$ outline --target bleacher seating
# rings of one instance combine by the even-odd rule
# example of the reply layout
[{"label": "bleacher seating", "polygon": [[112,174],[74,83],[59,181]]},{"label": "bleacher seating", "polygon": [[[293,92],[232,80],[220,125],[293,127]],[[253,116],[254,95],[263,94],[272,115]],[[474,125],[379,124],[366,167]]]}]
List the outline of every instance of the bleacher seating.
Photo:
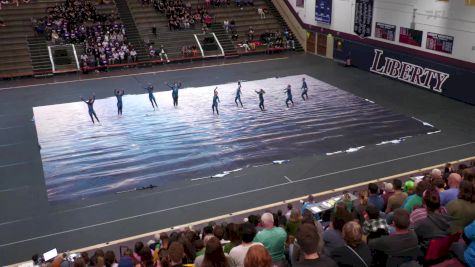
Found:
[{"label": "bleacher seating", "polygon": [[[465,242],[460,238],[462,232],[449,233],[447,224],[432,222],[438,218],[448,218],[453,215],[454,203],[469,199],[465,208],[466,216],[473,216],[475,208],[475,166],[467,166],[463,162],[453,168],[447,167],[445,171],[438,169],[417,171],[409,175],[405,174],[384,178],[385,183],[377,180],[369,184],[363,183],[302,198],[251,210],[218,217],[181,228],[174,227],[157,232],[155,235],[106,246],[100,249],[82,252],[77,260],[81,264],[83,260],[93,266],[111,266],[115,260],[121,266],[140,264],[144,266],[169,266],[183,260],[184,266],[202,266],[204,260],[218,264],[213,266],[243,266],[247,267],[266,266],[420,266],[463,266],[463,262],[470,257],[475,257],[473,249],[466,246],[474,241],[475,217],[467,219]],[[438,209],[441,191],[439,180],[446,181],[446,185],[453,189],[462,177],[460,189],[465,194],[456,196],[446,205],[446,209]],[[400,208],[382,206],[378,208],[379,204],[389,205],[392,198],[408,193],[408,200],[400,203]],[[258,252],[250,250],[251,242],[262,242],[265,247],[257,259],[245,256]],[[423,206],[415,207],[411,214],[407,209],[418,195],[423,199]],[[412,223],[413,216],[419,211],[428,209],[425,217],[418,218],[419,222]],[[208,255],[207,250],[216,252],[216,247],[227,254]],[[215,262],[216,258],[228,259],[229,265],[219,264]],[[423,194],[418,191],[422,184],[428,187]],[[59,255],[54,262],[67,261]],[[405,184],[403,191],[398,191],[398,184]],[[241,244],[248,249],[243,252],[241,247],[234,251]],[[282,246],[270,245],[280,240]],[[259,234],[254,237],[253,229],[257,229]],[[257,265],[256,261],[267,262],[263,265]],[[457,224],[448,219],[448,225]],[[441,237],[440,229],[446,231]],[[306,261],[303,256],[314,260]]]},{"label": "bleacher seating", "polygon": [[[32,19],[37,19],[46,13],[46,8],[62,2],[62,0],[39,0],[17,6],[13,4],[3,6],[0,12],[0,17],[5,21],[6,27],[0,27],[0,43],[3,48],[0,52],[0,77],[4,78],[12,76],[40,76],[44,74],[51,74],[52,68],[47,48],[47,44],[42,36],[38,36],[32,29]],[[183,59],[183,46],[196,46],[196,41],[193,35],[202,32],[200,23],[196,24],[194,28],[171,32],[168,28],[168,22],[166,16],[156,11],[151,3],[143,5],[140,0],[118,0],[107,4],[97,4],[96,8],[100,14],[119,13],[121,20],[125,25],[129,41],[133,44],[138,54],[139,61],[144,62],[155,58],[149,58],[148,47],[144,42],[150,42],[158,49],[162,44],[170,59]],[[226,56],[232,56],[240,54],[248,54],[240,44],[246,40],[249,27],[253,26],[255,39],[259,39],[260,35],[265,32],[283,32],[286,28],[285,23],[273,7],[271,1],[265,0],[254,0],[254,6],[237,7],[233,0],[228,7],[210,7],[208,13],[215,19],[210,28],[217,36],[224,50]],[[238,38],[232,41],[231,32],[224,31],[223,22],[226,19],[235,21]],[[193,11],[199,6],[204,6],[205,0],[190,0]],[[262,8],[267,11],[266,18],[262,20],[257,13],[257,8]],[[266,47],[262,46],[250,52],[266,51]],[[78,47],[78,57],[82,52],[82,47]],[[156,27],[156,35],[151,31],[154,26]],[[301,49],[297,42],[297,49]],[[186,56],[192,56],[190,52]]]},{"label": "bleacher seating", "polygon": [[34,35],[31,24],[31,18],[35,17],[39,14],[44,14],[46,7],[59,2],[59,0],[39,0],[37,1],[19,5],[18,8],[15,4],[3,5],[0,11],[0,16],[4,19],[7,26],[5,27],[0,27],[0,44],[2,48],[0,51],[0,77],[3,77],[13,75],[22,75],[26,76],[34,74],[33,73],[32,59],[28,45],[28,37],[33,37]]},{"label": "bleacher seating", "polygon": [[[142,5],[140,1],[136,0],[127,0],[128,5],[141,36],[142,36],[143,40],[154,43],[154,47],[158,49],[160,45],[163,45],[167,53],[169,58],[173,59],[182,58],[182,46],[197,45],[193,34],[201,33],[201,26],[189,29],[185,29],[178,31],[170,31],[168,25],[168,21],[166,16],[156,11],[152,5]],[[153,35],[152,28],[155,24],[157,30],[157,34]]]}]

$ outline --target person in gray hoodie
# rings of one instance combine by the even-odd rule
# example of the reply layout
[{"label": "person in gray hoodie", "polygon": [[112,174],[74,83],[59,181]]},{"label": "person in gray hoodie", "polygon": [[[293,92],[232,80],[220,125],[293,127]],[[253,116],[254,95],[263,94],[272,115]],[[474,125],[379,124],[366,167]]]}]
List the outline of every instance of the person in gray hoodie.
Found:
[{"label": "person in gray hoodie", "polygon": [[450,217],[446,214],[439,212],[440,208],[440,196],[438,190],[435,188],[430,188],[424,192],[423,200],[427,211],[427,217],[420,221],[415,224],[414,227],[415,232],[418,237],[419,243],[422,245],[423,249],[426,248],[430,241],[430,240],[440,238],[447,236],[450,232]]}]

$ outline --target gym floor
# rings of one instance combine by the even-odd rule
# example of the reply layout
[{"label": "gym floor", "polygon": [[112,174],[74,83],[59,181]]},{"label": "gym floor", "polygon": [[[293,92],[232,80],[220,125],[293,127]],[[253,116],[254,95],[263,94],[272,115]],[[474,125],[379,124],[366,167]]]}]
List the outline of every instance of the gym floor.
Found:
[{"label": "gym floor", "polygon": [[[245,209],[377,178],[422,168],[428,166],[474,156],[475,146],[475,107],[393,80],[379,76],[354,68],[345,68],[330,60],[307,54],[282,54],[271,57],[260,56],[229,60],[214,60],[111,72],[98,75],[78,76],[64,75],[42,80],[27,79],[1,82],[0,89],[0,204],[2,212],[0,219],[0,266],[26,260],[34,253],[42,253],[53,248],[64,251],[122,238]],[[115,88],[125,88],[129,94],[143,94],[143,89],[137,86],[137,79],[161,84],[165,81],[179,80],[188,85],[195,87],[234,82],[238,80],[255,80],[301,74],[308,75],[358,96],[373,101],[389,110],[433,124],[441,133],[415,136],[401,143],[367,147],[355,153],[293,157],[289,164],[256,166],[224,177],[192,181],[182,180],[165,187],[119,194],[110,194],[64,203],[48,202],[36,129],[33,119],[33,107],[64,103],[77,102],[79,95],[85,95],[92,90],[98,99],[109,97]]]}]

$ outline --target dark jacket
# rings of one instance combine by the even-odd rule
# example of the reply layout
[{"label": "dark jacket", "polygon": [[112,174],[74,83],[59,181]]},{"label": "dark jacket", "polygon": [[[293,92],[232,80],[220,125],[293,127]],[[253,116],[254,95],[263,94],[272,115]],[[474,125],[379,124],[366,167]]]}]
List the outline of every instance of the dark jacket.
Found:
[{"label": "dark jacket", "polygon": [[[367,244],[363,243],[355,247],[350,249],[348,245],[340,247],[334,249],[331,256],[333,260],[337,262],[338,266],[343,267],[341,266],[356,267],[362,267],[371,266],[372,258],[371,252]],[[363,258],[364,262],[361,260]],[[357,256],[355,252],[358,254]]]},{"label": "dark jacket", "polygon": [[425,219],[421,220],[422,221],[417,222],[414,229],[420,243],[422,243],[423,247],[427,247],[428,243],[433,239],[441,238],[447,236],[450,232],[449,233],[450,223],[450,217],[447,215],[438,213],[430,212]]}]

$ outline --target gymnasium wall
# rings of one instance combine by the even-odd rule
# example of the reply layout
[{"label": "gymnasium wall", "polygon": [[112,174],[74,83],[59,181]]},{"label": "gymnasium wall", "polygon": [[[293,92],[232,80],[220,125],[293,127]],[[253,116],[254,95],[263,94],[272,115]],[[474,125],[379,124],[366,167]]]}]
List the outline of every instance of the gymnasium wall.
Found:
[{"label": "gymnasium wall", "polygon": [[[443,56],[470,62],[475,62],[475,5],[468,5],[462,0],[449,0],[445,1],[431,0],[374,0],[374,5],[372,27],[372,35],[366,38],[389,43]],[[316,0],[304,0],[303,8],[296,5],[298,0],[286,0],[292,7],[304,23],[309,25],[316,26],[344,33],[355,35],[353,32],[355,12],[355,0],[332,0],[332,13],[331,24],[319,23],[315,22],[315,10]],[[427,32],[442,34],[454,37],[453,46],[453,50],[451,54],[430,50],[426,48],[426,36]],[[400,27],[413,28],[424,32],[422,43],[420,47],[399,43],[399,38]],[[395,41],[390,41],[374,37],[376,21],[397,26],[396,27]]]}]

